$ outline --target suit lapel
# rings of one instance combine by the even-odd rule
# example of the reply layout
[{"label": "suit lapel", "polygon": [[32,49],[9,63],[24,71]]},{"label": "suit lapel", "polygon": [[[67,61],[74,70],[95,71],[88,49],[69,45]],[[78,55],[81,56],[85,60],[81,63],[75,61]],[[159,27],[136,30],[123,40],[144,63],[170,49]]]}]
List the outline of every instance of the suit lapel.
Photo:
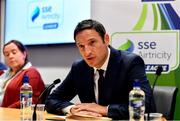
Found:
[{"label": "suit lapel", "polygon": [[117,53],[117,51],[111,48],[110,60],[109,58],[109,60],[107,69],[104,81],[102,85],[103,85],[103,89],[101,93],[101,97],[102,96],[100,100],[100,104],[105,105],[108,103],[109,99],[109,98],[111,95],[109,94],[113,94],[110,92],[112,92],[113,86],[114,81],[116,81],[116,79],[118,72],[120,60],[120,56]]},{"label": "suit lapel", "polygon": [[87,82],[86,80],[87,83],[85,84],[89,87],[85,88],[87,89],[87,94],[90,94],[86,96],[88,96],[88,99],[89,97],[91,101],[94,102],[95,102],[95,98],[94,87],[94,70],[95,69],[91,68],[88,70],[88,75],[86,76],[90,78],[86,78]]},{"label": "suit lapel", "polygon": [[112,81],[116,79],[116,75],[118,74],[118,70],[120,65],[119,62],[120,64],[120,57],[116,52],[118,51],[116,51],[112,49],[111,48],[111,52],[110,59],[109,60],[107,69],[105,79],[106,80],[110,83],[108,80],[111,80]]}]

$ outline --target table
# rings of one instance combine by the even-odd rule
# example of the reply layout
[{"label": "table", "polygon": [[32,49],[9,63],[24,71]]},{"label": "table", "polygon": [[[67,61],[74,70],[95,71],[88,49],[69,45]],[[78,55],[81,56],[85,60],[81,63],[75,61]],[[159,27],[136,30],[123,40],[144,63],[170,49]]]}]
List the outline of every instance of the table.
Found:
[{"label": "table", "polygon": [[[20,121],[20,109],[10,108],[4,108],[0,107],[0,121]],[[94,121],[95,118],[80,117],[74,116],[67,116],[67,119],[66,116],[60,116],[52,114],[50,114],[45,111],[45,121],[65,121],[65,117],[66,119],[66,121],[83,121],[88,119],[88,121]],[[100,118],[96,118],[96,121],[104,121],[105,118],[105,121],[110,121],[109,118],[101,117]]]},{"label": "table", "polygon": [[[0,107],[0,121],[19,121],[20,119],[20,109],[10,108],[4,108]],[[45,117],[46,121],[51,121],[51,119],[54,120],[55,119],[59,119],[57,120],[61,121],[65,120],[65,117],[62,116],[62,118],[59,116],[52,114],[48,114],[50,113],[45,112]]]},{"label": "table", "polygon": [[[10,108],[4,108],[0,107],[0,121],[20,121],[20,109]],[[45,113],[45,121],[65,121],[65,116],[60,116],[52,114],[50,114],[46,112]],[[95,121],[101,121],[99,120],[104,121],[109,121],[111,120],[104,117],[101,117],[103,118],[99,118],[99,119]],[[66,120],[69,121],[78,121],[76,120],[74,120],[72,116],[69,117],[68,116]],[[159,121],[167,121],[165,120],[167,119],[163,118]],[[75,119],[79,118],[77,117],[75,117]],[[94,121],[93,118],[92,121]],[[80,121],[82,121],[81,119]],[[90,121],[89,119],[88,121]]]}]

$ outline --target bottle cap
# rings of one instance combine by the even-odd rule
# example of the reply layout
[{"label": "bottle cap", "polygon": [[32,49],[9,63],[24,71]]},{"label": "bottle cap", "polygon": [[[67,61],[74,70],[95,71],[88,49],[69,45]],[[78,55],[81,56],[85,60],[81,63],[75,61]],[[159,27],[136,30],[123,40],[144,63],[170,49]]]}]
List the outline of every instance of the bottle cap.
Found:
[{"label": "bottle cap", "polygon": [[140,83],[138,79],[135,79],[133,85],[133,87],[140,87]]},{"label": "bottle cap", "polygon": [[23,83],[29,83],[29,79],[28,75],[24,75],[23,79]]}]

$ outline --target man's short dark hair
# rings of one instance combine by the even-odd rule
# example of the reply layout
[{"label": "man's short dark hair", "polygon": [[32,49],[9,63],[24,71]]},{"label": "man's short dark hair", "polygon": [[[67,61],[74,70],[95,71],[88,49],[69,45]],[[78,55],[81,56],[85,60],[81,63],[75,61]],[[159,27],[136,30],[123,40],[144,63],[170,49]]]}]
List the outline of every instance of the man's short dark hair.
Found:
[{"label": "man's short dark hair", "polygon": [[93,29],[98,32],[104,42],[104,36],[106,33],[106,31],[103,25],[99,22],[95,20],[89,19],[85,20],[84,20],[80,22],[79,22],[74,31],[74,40],[77,40],[75,39],[77,34],[82,31],[86,29]]}]

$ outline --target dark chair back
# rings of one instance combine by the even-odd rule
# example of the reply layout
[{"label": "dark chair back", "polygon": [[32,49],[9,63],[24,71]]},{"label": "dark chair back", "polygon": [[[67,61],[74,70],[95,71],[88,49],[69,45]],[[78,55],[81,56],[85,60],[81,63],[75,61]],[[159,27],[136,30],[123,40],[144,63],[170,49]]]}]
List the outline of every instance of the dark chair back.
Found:
[{"label": "dark chair back", "polygon": [[176,99],[178,88],[174,86],[155,86],[154,91],[154,101],[155,99],[156,108],[157,112],[162,113],[164,117],[168,120],[173,120],[175,109]]}]

